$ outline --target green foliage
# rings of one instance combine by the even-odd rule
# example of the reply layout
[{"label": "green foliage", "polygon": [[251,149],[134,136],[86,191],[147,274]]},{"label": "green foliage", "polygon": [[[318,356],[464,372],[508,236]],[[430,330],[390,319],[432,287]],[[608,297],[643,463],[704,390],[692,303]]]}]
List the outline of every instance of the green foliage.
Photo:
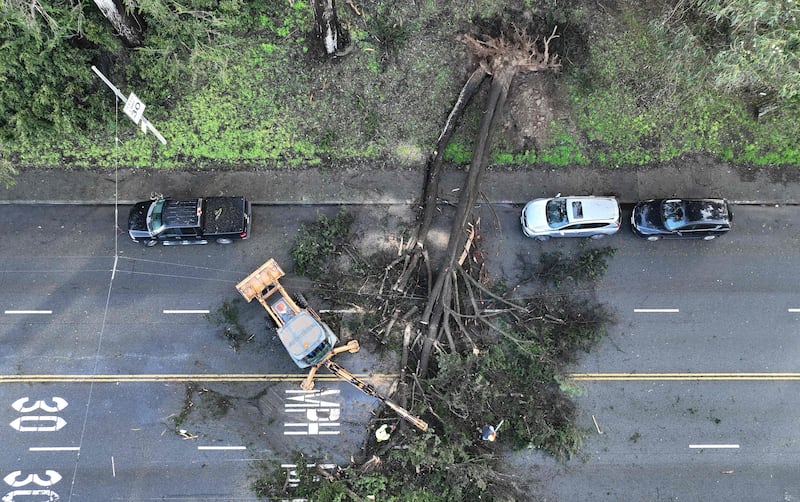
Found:
[{"label": "green foliage", "polygon": [[[296,497],[306,497],[314,496],[313,500],[320,502],[332,502],[346,499],[341,497],[343,493],[341,483],[320,483],[320,474],[314,461],[302,453],[294,453],[292,472],[285,468],[281,467],[279,463],[265,463],[260,466],[261,476],[255,480],[252,486],[254,492],[257,496],[278,499],[285,495],[291,494]],[[294,481],[296,486],[289,487],[289,477]]]},{"label": "green foliage", "polygon": [[[0,133],[9,163],[39,166],[108,167],[116,157],[114,135],[121,138],[119,162],[133,167],[208,168],[290,167],[378,160],[418,166],[433,145],[448,111],[463,82],[462,66],[451,64],[466,57],[455,35],[478,26],[497,27],[499,22],[517,20],[522,12],[566,28],[557,45],[569,62],[564,69],[567,98],[546,144],[522,153],[500,145],[491,158],[496,164],[564,166],[594,164],[612,167],[666,161],[690,152],[708,152],[728,161],[762,165],[799,164],[798,101],[792,98],[800,81],[792,61],[797,61],[796,3],[782,8],[767,2],[692,0],[652,22],[653,13],[626,4],[612,16],[594,16],[590,5],[552,0],[501,4],[487,0],[470,0],[455,7],[428,1],[417,4],[366,3],[359,18],[348,8],[339,8],[340,19],[350,28],[357,49],[345,58],[324,59],[308,50],[314,22],[309,2],[221,0],[147,0],[137,3],[136,12],[146,23],[144,46],[126,49],[93,4],[42,3],[47,18],[14,1],[4,3],[0,30]],[[147,116],[164,134],[169,144],[165,148],[143,134],[122,115],[116,132],[114,96],[89,69],[96,63],[125,94],[134,91],[148,106]],[[472,104],[445,153],[449,163],[468,164],[481,106]],[[777,111],[756,121],[740,97],[722,91],[744,87],[783,99]]]},{"label": "green foliage", "polygon": [[0,182],[8,189],[16,183],[14,178],[18,173],[17,169],[12,164],[8,157],[2,142],[0,142]]},{"label": "green foliage", "polygon": [[369,34],[376,41],[380,51],[380,59],[384,69],[392,57],[393,59],[404,47],[408,43],[410,35],[409,29],[403,24],[402,20],[395,19],[393,16],[393,7],[380,6],[375,13],[367,17]]},{"label": "green foliage", "polygon": [[[456,472],[448,475],[457,445],[449,446],[432,435],[428,434],[417,438],[409,437],[409,451],[417,452],[408,455],[392,453],[385,458],[380,471],[365,473],[351,466],[346,467],[338,471],[334,480],[323,480],[317,469],[314,460],[301,454],[295,455],[293,478],[299,480],[296,486],[289,486],[286,481],[288,472],[277,465],[267,464],[258,467],[261,474],[253,484],[253,490],[256,495],[275,499],[296,498],[300,497],[319,502],[359,501],[371,496],[376,500],[391,502],[404,502],[410,500],[425,502],[445,502],[464,497],[468,500],[473,500],[486,490],[484,485],[479,491],[470,486],[469,478],[453,486],[449,486],[448,481],[455,477]],[[480,480],[481,463],[471,467]],[[412,464],[407,460],[413,457],[423,463]],[[426,468],[417,472],[416,465],[425,465]],[[442,453],[442,457],[431,456],[435,452]],[[435,445],[435,451],[431,450],[428,445]],[[350,494],[357,494],[360,498],[354,498]],[[428,460],[436,465],[425,464]]]},{"label": "green foliage", "polygon": [[299,40],[303,39],[304,34],[311,31],[313,23],[313,13],[309,2],[290,2],[286,0],[275,1],[263,0],[253,5],[253,11],[258,13],[258,27],[265,30],[269,35],[277,41],[293,37]]},{"label": "green foliage", "polygon": [[498,342],[492,343],[478,354],[449,354],[438,357],[438,374],[427,382],[437,395],[433,402],[437,416],[449,416],[452,420],[444,432],[447,437],[453,427],[461,434],[469,436],[469,431],[486,423],[496,424],[504,420],[500,435],[503,441],[517,448],[538,447],[560,458],[569,458],[577,452],[581,442],[581,432],[575,425],[575,407],[561,382],[561,367],[573,359],[576,350],[586,350],[599,339],[610,316],[602,307],[583,301],[573,300],[568,296],[532,298],[526,306],[531,315],[512,324],[497,324],[497,333],[502,334]]},{"label": "green foliage", "polygon": [[589,160],[583,152],[581,147],[575,139],[567,133],[559,130],[558,124],[551,124],[552,133],[547,145],[539,151],[527,151],[519,154],[507,153],[495,153],[492,160],[499,165],[525,165],[542,164],[550,166],[562,167],[588,164]]},{"label": "green foliage", "polygon": [[340,253],[348,241],[350,229],[353,219],[352,214],[342,211],[332,219],[324,215],[320,215],[315,223],[308,226],[302,225],[290,253],[295,261],[295,270],[298,274],[305,275],[313,279],[318,278],[325,270],[326,266],[332,257]]},{"label": "green foliage", "polygon": [[[420,30],[419,12],[411,7],[389,8],[381,4],[364,7],[362,20],[374,20],[388,45],[369,51],[375,39],[358,24],[351,25],[364,41],[361,49],[331,65],[308,54],[308,38],[314,28],[310,3],[285,0],[245,3],[238,0],[192,0],[187,4],[156,0],[137,3],[137,13],[146,21],[145,46],[126,50],[110,36],[110,26],[90,3],[76,11],[87,20],[80,26],[100,52],[110,51],[111,68],[101,68],[125,95],[133,90],[148,106],[147,116],[169,141],[165,148],[143,134],[120,113],[119,133],[115,132],[113,96],[90,71],[92,50],[78,49],[61,39],[54,42],[65,60],[81,67],[76,72],[69,65],[44,59],[35,75],[47,75],[56,85],[78,76],[85,87],[78,107],[65,96],[52,94],[45,115],[20,113],[18,122],[7,126],[9,154],[19,163],[50,167],[68,162],[71,166],[108,166],[119,152],[119,163],[137,167],[171,168],[188,165],[195,168],[268,166],[285,167],[316,165],[328,158],[341,162],[388,157],[403,163],[418,162],[416,157],[403,156],[403,152],[427,151],[429,139],[438,133],[436,120],[430,120],[430,110],[450,95],[457,84],[443,68],[432,85],[426,77],[444,53],[463,52],[456,42],[418,39],[415,47],[425,47],[422,60],[395,59],[402,67],[382,65],[387,51],[397,51]],[[31,92],[19,92],[1,102],[9,108],[0,121],[24,108]],[[399,84],[408,97],[387,101],[382,89],[397,89]],[[40,47],[28,44],[22,49],[41,59]],[[343,23],[352,23],[350,9],[339,9]],[[114,151],[114,135],[122,140],[120,152]],[[37,86],[33,77],[31,86],[45,90],[59,86]],[[11,57],[15,51],[3,51],[1,57]],[[392,14],[378,19],[377,12]],[[17,40],[16,32],[7,39]],[[63,66],[64,72],[51,72]],[[3,92],[16,91],[5,86]]]},{"label": "green foliage", "polygon": [[608,259],[615,255],[616,249],[609,247],[584,249],[576,257],[566,256],[558,251],[541,253],[537,276],[540,280],[560,286],[567,279],[577,282],[595,281],[604,275],[608,266]]},{"label": "green foliage", "polygon": [[781,98],[792,99],[800,95],[800,67],[796,64],[800,53],[800,5],[796,2],[775,2],[743,0],[722,1],[718,0],[694,0],[682,4],[669,11],[655,26],[676,36],[675,45],[683,54],[696,60],[703,56],[711,61],[709,66],[698,66],[704,74],[699,75],[696,69],[690,70],[692,75],[709,76],[717,88],[727,91],[756,90],[774,90]]},{"label": "green foliage", "polygon": [[238,350],[243,342],[247,342],[253,339],[253,335],[249,333],[240,319],[240,312],[241,300],[237,298],[231,301],[226,300],[214,311],[205,315],[206,319],[212,324],[217,326],[223,328],[223,334],[230,342],[231,346],[234,350]]},{"label": "green foliage", "polygon": [[577,130],[587,138],[582,152],[590,162],[612,167],[667,161],[691,152],[707,152],[727,161],[761,165],[796,164],[800,139],[783,134],[798,122],[798,104],[794,101],[784,101],[775,116],[756,120],[738,96],[724,93],[712,85],[714,80],[710,49],[728,43],[720,31],[722,25],[707,25],[708,16],[689,15],[678,9],[669,11],[673,16],[655,25],[642,23],[639,12],[629,8],[619,20],[620,26],[609,27],[614,36],[599,36],[589,45],[590,65],[568,69],[568,84]]},{"label": "green foliage", "polygon": [[453,163],[462,165],[471,163],[472,157],[472,147],[455,142],[450,142],[445,149],[444,155],[444,159]]},{"label": "green foliage", "polygon": [[[68,41],[52,38],[50,33],[44,32],[40,35],[13,25],[0,25],[0,113],[0,139],[20,149],[37,147],[39,141],[54,137],[56,133],[66,135],[77,135],[98,121],[99,99],[91,94],[91,60],[99,53],[95,49],[85,49],[79,52]],[[81,64],[76,66],[76,55]]]}]

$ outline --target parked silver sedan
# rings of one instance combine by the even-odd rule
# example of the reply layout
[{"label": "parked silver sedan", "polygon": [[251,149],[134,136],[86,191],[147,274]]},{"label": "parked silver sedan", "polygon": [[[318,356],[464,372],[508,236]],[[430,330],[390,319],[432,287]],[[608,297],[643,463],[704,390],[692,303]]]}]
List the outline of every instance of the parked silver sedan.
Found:
[{"label": "parked silver sedan", "polygon": [[559,195],[553,198],[543,198],[535,199],[527,203],[523,209],[521,216],[521,221],[523,232],[526,236],[545,241],[551,237],[584,237],[599,238],[616,233],[620,228],[620,211],[618,202],[615,197],[585,196],[563,197]]}]

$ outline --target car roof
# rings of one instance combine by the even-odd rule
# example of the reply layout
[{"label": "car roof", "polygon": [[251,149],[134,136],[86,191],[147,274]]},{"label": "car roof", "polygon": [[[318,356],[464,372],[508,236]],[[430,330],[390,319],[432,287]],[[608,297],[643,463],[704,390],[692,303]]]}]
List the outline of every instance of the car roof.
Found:
[{"label": "car roof", "polygon": [[682,201],[685,214],[684,220],[689,224],[702,222],[707,223],[725,224],[729,222],[729,217],[727,203],[721,199],[668,199],[664,202],[675,202]]},{"label": "car roof", "polygon": [[200,216],[198,208],[199,203],[198,199],[190,200],[185,200],[165,199],[162,211],[162,224],[166,227],[170,228],[179,227],[195,227],[199,226],[199,222]]},{"label": "car roof", "polygon": [[585,221],[604,221],[617,219],[619,215],[619,207],[615,198],[611,197],[590,197],[564,197],[566,200],[568,221],[572,222]]}]

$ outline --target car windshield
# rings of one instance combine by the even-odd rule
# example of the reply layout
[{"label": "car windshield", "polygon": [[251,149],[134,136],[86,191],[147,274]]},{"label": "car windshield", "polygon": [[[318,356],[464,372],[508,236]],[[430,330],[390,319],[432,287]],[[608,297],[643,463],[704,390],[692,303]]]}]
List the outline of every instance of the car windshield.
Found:
[{"label": "car windshield", "polygon": [[162,222],[162,212],[165,201],[164,199],[160,199],[150,206],[147,220],[150,231],[153,235],[160,233],[164,230],[164,226]]},{"label": "car windshield", "polygon": [[674,230],[685,225],[686,221],[686,216],[682,201],[676,200],[669,200],[664,202],[663,209],[664,227],[669,230]]},{"label": "car windshield", "polygon": [[562,199],[553,199],[547,202],[546,209],[546,216],[548,225],[552,228],[558,228],[568,224],[567,211],[567,204],[566,199],[560,198]]}]

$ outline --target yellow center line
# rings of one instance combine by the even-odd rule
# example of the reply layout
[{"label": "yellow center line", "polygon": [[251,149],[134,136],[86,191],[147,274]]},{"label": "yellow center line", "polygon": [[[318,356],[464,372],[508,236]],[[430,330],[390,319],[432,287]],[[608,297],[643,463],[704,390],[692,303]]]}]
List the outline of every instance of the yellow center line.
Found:
[{"label": "yellow center line", "polygon": [[800,373],[792,372],[785,372],[771,373],[735,372],[725,373],[720,373],[571,373],[568,378],[577,381],[756,381],[779,380],[783,381],[800,380]]},{"label": "yellow center line", "polygon": [[[87,374],[31,374],[29,375],[0,375],[0,383],[106,383],[169,382],[274,382],[293,381],[300,382],[306,378],[306,374],[99,374],[95,375]],[[397,378],[397,374],[359,374],[355,377],[368,380],[389,380]],[[339,381],[340,379],[334,375],[328,374],[317,374],[314,379],[320,381]]]}]

